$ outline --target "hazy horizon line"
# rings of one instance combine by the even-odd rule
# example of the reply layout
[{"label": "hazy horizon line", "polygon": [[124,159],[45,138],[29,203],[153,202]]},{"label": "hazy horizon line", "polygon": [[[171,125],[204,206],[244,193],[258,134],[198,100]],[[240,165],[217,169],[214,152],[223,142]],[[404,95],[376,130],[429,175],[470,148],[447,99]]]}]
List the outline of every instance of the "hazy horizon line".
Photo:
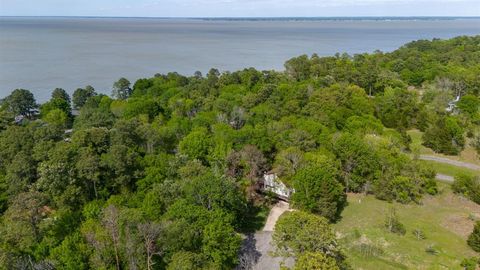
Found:
[{"label": "hazy horizon line", "polygon": [[0,18],[124,18],[159,19],[480,19],[480,16],[448,16],[440,15],[410,16],[198,16],[200,17],[192,16],[109,16],[87,15],[0,15]]}]

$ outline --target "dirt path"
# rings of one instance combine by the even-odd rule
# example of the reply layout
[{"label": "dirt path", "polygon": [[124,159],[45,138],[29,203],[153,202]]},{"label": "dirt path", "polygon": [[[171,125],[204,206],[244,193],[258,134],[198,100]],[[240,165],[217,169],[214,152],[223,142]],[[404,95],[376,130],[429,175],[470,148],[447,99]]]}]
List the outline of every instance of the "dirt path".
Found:
[{"label": "dirt path", "polygon": [[459,161],[446,158],[433,156],[429,155],[420,155],[419,159],[423,160],[439,162],[440,163],[449,164],[454,166],[461,167],[474,170],[480,170],[480,166],[476,164]]},{"label": "dirt path", "polygon": [[452,176],[442,174],[438,174],[437,172],[436,179],[442,181],[449,183],[453,183],[454,181],[454,177]]},{"label": "dirt path", "polygon": [[281,201],[280,201],[272,208],[270,212],[264,227],[262,231],[274,231],[274,228],[276,223],[278,219],[284,212],[289,210],[289,204],[285,202]]}]

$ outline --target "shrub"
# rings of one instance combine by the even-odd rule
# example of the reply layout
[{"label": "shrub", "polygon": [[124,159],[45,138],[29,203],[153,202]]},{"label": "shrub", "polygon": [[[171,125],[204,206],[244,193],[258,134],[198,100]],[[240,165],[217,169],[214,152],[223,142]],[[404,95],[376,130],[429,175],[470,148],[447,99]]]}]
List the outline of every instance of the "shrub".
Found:
[{"label": "shrub", "polygon": [[431,255],[437,255],[439,252],[435,247],[433,244],[428,245],[425,249],[425,253],[426,252]]},{"label": "shrub", "polygon": [[398,216],[397,216],[395,208],[391,208],[387,214],[387,216],[385,224],[386,229],[390,232],[395,233],[400,235],[404,235],[406,232],[406,230],[404,226],[399,220]]},{"label": "shrub", "polygon": [[475,176],[467,174],[460,174],[455,177],[455,181],[452,185],[452,190],[456,193],[461,194],[474,202],[478,204],[480,204],[480,180],[478,176]]},{"label": "shrub", "polygon": [[423,136],[424,145],[432,149],[436,152],[452,155],[457,155],[463,148],[465,143],[464,132],[463,128],[459,124],[457,120],[453,117],[442,117],[428,128],[425,132]]},{"label": "shrub", "polygon": [[460,265],[464,270],[475,270],[478,263],[478,258],[472,257],[471,258],[467,258],[463,259]]},{"label": "shrub", "polygon": [[474,229],[472,233],[469,236],[467,240],[468,245],[475,251],[478,252],[480,252],[480,222],[478,221],[477,221],[474,227]]},{"label": "shrub", "polygon": [[337,270],[341,269],[337,266],[337,262],[333,258],[329,257],[322,253],[318,252],[306,252],[299,257],[293,270],[312,270],[316,269],[323,270]]},{"label": "shrub", "polygon": [[418,240],[422,240],[426,239],[426,237],[423,231],[417,228],[416,230],[415,228],[412,232],[416,238]]}]

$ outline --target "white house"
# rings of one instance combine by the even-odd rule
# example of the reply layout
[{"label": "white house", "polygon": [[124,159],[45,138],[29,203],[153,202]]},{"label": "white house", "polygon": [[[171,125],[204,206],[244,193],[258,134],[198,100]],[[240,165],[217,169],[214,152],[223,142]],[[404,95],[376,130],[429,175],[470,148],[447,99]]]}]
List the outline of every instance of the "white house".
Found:
[{"label": "white house", "polygon": [[281,181],[279,179],[276,174],[272,173],[265,173],[263,177],[263,188],[265,191],[269,191],[274,193],[280,198],[286,200],[288,200],[293,193],[294,193],[294,189],[292,189],[288,187]]},{"label": "white house", "polygon": [[455,100],[450,101],[447,106],[446,111],[449,112],[453,112],[456,108],[456,103],[460,100],[460,96],[458,95]]}]

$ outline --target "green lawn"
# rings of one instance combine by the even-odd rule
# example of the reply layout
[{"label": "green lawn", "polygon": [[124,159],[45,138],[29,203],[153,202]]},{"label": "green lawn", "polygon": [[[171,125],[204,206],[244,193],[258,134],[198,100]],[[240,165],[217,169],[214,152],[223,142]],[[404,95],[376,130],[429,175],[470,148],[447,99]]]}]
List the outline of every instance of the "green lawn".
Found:
[{"label": "green lawn", "polygon": [[407,133],[409,134],[412,140],[411,147],[412,151],[416,152],[416,154],[425,155],[429,155],[447,158],[466,162],[475,164],[480,165],[480,161],[479,156],[476,151],[471,145],[468,138],[465,144],[465,149],[457,156],[452,156],[435,153],[433,150],[422,145],[423,141],[422,138],[423,132],[416,130],[409,130]]},{"label": "green lawn", "polygon": [[418,130],[410,130],[406,133],[411,136],[412,141],[411,146],[412,149],[418,149],[419,151],[418,155],[419,154],[430,155],[435,154],[433,150],[422,145],[423,141],[422,138],[423,132],[422,132]]},{"label": "green lawn", "polygon": [[[467,246],[466,238],[473,228],[472,217],[480,216],[480,206],[453,194],[448,186],[440,183],[442,194],[432,197],[428,197],[424,199],[421,205],[411,204],[407,205],[393,204],[375,199],[373,196],[365,196],[351,193],[348,198],[349,204],[344,211],[342,220],[334,225],[349,261],[353,269],[461,269],[460,263],[463,258],[478,255]],[[384,225],[387,211],[392,205],[396,208],[400,221],[405,225],[407,232],[403,236],[391,233],[385,230]],[[421,229],[427,238],[419,241],[413,233],[413,229]],[[425,249],[431,245],[439,253],[435,255],[429,254]]]},{"label": "green lawn", "polygon": [[480,171],[473,170],[448,164],[440,163],[433,161],[420,160],[422,163],[430,165],[437,173],[453,176],[464,173],[469,174],[476,175],[480,175]]}]

